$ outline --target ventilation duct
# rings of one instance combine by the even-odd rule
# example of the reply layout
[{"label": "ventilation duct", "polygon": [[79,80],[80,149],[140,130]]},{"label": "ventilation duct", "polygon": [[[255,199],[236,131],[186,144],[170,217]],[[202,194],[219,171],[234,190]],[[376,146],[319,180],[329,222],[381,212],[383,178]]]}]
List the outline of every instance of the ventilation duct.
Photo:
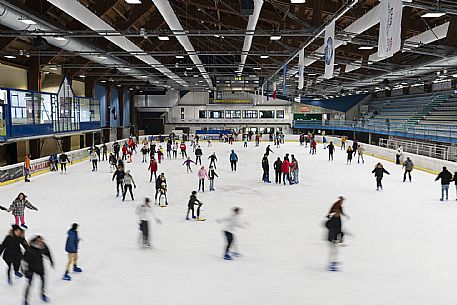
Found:
[{"label": "ventilation duct", "polygon": [[140,60],[146,63],[177,83],[182,86],[187,86],[187,83],[151,56],[146,54],[147,53],[134,43],[122,35],[96,15],[80,3],[75,0],[68,0],[64,1],[60,0],[47,0],[49,2],[91,29],[96,32],[107,32],[119,34],[115,36],[102,36],[125,51],[130,53]]},{"label": "ventilation duct", "polygon": [[[14,7],[10,4],[4,1],[0,1],[0,24],[14,30],[35,32],[39,35],[44,35],[51,32],[61,32],[62,30],[30,16],[26,13]],[[108,67],[117,67],[126,66],[128,63],[124,61],[120,60],[113,56],[108,56],[100,57],[97,55],[106,51],[94,47],[76,38],[69,38],[65,40],[59,40],[49,37],[47,40],[48,43],[56,47],[69,52],[81,53],[80,56],[89,60]],[[140,79],[142,75],[148,75],[143,71],[135,69],[128,71],[120,70],[121,73]],[[24,16],[27,16],[36,22],[36,24],[28,25],[18,21],[20,18],[24,18]]]}]

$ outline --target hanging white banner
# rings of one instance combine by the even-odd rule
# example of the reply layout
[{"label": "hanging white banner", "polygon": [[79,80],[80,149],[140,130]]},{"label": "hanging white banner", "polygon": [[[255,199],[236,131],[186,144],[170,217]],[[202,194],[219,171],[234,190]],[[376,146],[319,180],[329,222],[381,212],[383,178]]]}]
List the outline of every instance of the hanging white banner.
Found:
[{"label": "hanging white banner", "polygon": [[380,0],[380,27],[378,45],[378,57],[385,58],[390,57],[400,50],[401,46],[401,33],[402,11],[402,0]]},{"label": "hanging white banner", "polygon": [[325,39],[324,43],[325,49],[325,72],[324,77],[325,79],[329,79],[333,77],[334,68],[335,50],[335,42],[334,37],[335,27],[335,23],[334,21],[328,25],[325,30]]},{"label": "hanging white banner", "polygon": [[299,79],[298,88],[299,90],[303,89],[304,83],[304,63],[305,57],[304,48],[302,48],[299,53]]}]

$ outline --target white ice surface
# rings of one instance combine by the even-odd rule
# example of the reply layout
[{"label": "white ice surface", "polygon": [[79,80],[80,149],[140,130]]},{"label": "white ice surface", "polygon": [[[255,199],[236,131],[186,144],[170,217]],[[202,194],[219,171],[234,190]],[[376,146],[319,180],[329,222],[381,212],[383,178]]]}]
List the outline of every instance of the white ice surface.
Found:
[{"label": "white ice surface", "polygon": [[[228,158],[231,145],[215,143],[211,149],[203,143],[204,160],[215,150],[218,156],[216,192],[198,193],[199,198],[205,203],[203,214],[208,220],[204,222],[188,222],[184,220],[189,193],[197,187],[196,166],[193,174],[187,174],[181,160],[165,160],[159,167],[159,172],[165,171],[169,186],[169,208],[154,208],[163,225],[153,224],[151,229],[154,248],[148,251],[138,246],[138,222],[134,210],[145,196],[154,197],[154,185],[148,182],[147,163],[141,163],[141,154],[135,155],[135,163],[127,164],[137,183],[136,200],[123,202],[115,196],[115,183],[111,182],[108,163],[102,162],[97,173],[92,173],[89,161],[69,167],[67,174],[50,173],[35,177],[30,184],[20,182],[0,188],[0,204],[8,205],[21,190],[28,195],[31,202],[39,208],[38,212],[27,210],[28,238],[37,232],[45,236],[56,261],[55,270],[48,268],[48,294],[53,304],[66,305],[96,304],[101,305],[147,304],[174,305],[198,304],[203,305],[304,305],[311,304],[366,305],[449,305],[457,303],[454,292],[457,281],[457,253],[455,243],[457,205],[454,186],[450,190],[450,201],[445,204],[439,202],[440,186],[433,175],[417,170],[413,172],[413,183],[402,183],[401,167],[382,161],[391,175],[384,178],[384,192],[377,192],[371,171],[377,159],[366,157],[365,164],[345,165],[346,154],[337,149],[334,163],[327,162],[327,152],[318,146],[318,155],[310,156],[307,150],[296,143],[287,143],[270,156],[270,164],[287,152],[295,154],[300,163],[300,185],[288,186],[262,183],[260,162],[266,143],[256,148],[252,143],[246,150],[240,142],[233,145],[240,159],[238,172],[230,172]],[[345,212],[352,217],[344,226],[353,235],[347,237],[347,247],[341,249],[342,272],[335,273],[326,271],[328,247],[322,222],[329,208],[340,194],[346,197]],[[233,206],[243,207],[243,218],[251,225],[237,233],[238,244],[243,256],[233,261],[222,260],[224,242],[220,226],[214,220],[228,215]],[[84,273],[74,274],[71,282],[61,281],[66,262],[64,247],[66,232],[72,222],[80,222],[80,265]],[[13,288],[6,284],[4,269],[0,263],[0,305],[21,305],[25,279],[14,280]],[[0,211],[1,233],[6,233],[13,219],[11,215]],[[36,280],[30,304],[39,304],[37,282]]]}]

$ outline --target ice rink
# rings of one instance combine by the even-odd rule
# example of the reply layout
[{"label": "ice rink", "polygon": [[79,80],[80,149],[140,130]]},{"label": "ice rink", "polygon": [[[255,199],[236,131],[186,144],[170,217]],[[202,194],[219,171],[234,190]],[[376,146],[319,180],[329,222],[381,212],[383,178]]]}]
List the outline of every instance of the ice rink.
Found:
[{"label": "ice rink", "polygon": [[[27,238],[37,233],[44,235],[55,259],[55,270],[48,268],[48,294],[53,304],[66,305],[96,304],[101,305],[192,305],[313,305],[317,304],[362,305],[456,305],[454,292],[457,281],[457,247],[454,243],[457,231],[455,189],[452,184],[449,202],[440,203],[440,185],[432,174],[413,170],[413,183],[402,183],[402,168],[387,161],[381,161],[392,175],[384,177],[384,191],[378,193],[372,170],[378,159],[365,156],[365,164],[346,165],[346,154],[337,148],[334,162],[328,162],[327,152],[318,144],[318,154],[313,156],[297,143],[287,143],[270,155],[270,179],[274,180],[272,163],[287,152],[295,155],[300,165],[300,185],[263,184],[260,164],[267,142],[255,148],[252,142],[247,149],[240,142],[233,145],[215,143],[209,149],[204,141],[202,145],[206,166],[208,155],[215,151],[219,159],[216,172],[221,176],[215,182],[216,193],[207,191],[197,195],[205,203],[202,214],[207,222],[184,221],[190,192],[198,188],[197,167],[193,167],[195,173],[187,174],[182,159],[164,161],[159,167],[159,172],[165,172],[168,182],[169,208],[153,208],[163,224],[151,224],[153,249],[142,249],[138,243],[139,231],[135,208],[145,196],[154,197],[154,183],[149,183],[148,163],[142,163],[140,153],[134,156],[134,163],[127,164],[137,184],[135,202],[115,198],[115,183],[111,181],[108,162],[101,162],[98,172],[92,172],[89,161],[70,166],[66,175],[52,172],[32,178],[30,185],[19,182],[0,188],[1,205],[9,205],[19,192],[25,192],[30,202],[39,208],[38,212],[26,210]],[[347,246],[340,248],[341,272],[326,271],[328,250],[323,223],[330,207],[340,194],[346,197],[345,212],[352,218],[343,225],[351,235],[346,238]],[[220,226],[215,220],[228,216],[233,206],[243,207],[243,219],[250,224],[236,235],[238,247],[243,256],[232,261],[222,260],[224,241]],[[61,280],[66,262],[65,243],[67,230],[74,221],[80,223],[80,266],[84,272],[72,275],[73,279],[70,283]],[[21,305],[25,279],[14,279],[13,288],[7,285],[3,262],[0,271],[0,305]],[[1,232],[6,234],[14,217],[2,211],[0,215]],[[233,147],[239,156],[238,172],[230,172],[229,153]],[[36,280],[30,304],[40,304]]]}]

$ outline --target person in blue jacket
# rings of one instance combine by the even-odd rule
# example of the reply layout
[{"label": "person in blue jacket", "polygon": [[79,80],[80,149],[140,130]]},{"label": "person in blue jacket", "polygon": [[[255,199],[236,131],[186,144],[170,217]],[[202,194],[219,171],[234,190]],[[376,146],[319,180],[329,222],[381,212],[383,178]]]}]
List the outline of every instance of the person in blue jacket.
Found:
[{"label": "person in blue jacket", "polygon": [[72,226],[68,232],[68,236],[66,242],[65,250],[68,254],[68,261],[66,271],[64,275],[63,280],[71,281],[71,278],[69,274],[70,268],[73,264],[73,271],[76,272],[82,272],[82,269],[77,266],[78,252],[78,246],[80,239],[79,239],[77,230],[78,228],[78,224],[73,222]]},{"label": "person in blue jacket", "polygon": [[236,171],[236,167],[238,160],[238,158],[237,154],[233,151],[235,150],[231,150],[230,159],[231,167],[231,171]]}]

